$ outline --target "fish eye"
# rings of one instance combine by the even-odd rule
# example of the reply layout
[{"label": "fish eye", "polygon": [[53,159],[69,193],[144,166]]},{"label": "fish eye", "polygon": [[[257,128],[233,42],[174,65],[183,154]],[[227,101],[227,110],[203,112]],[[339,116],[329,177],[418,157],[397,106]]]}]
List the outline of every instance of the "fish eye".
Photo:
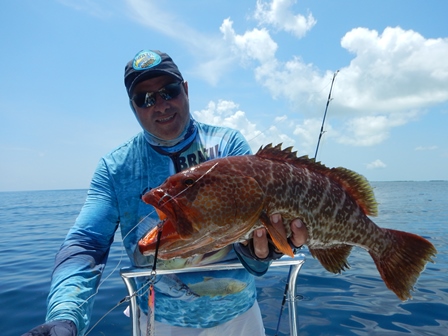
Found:
[{"label": "fish eye", "polygon": [[193,179],[189,178],[185,180],[184,183],[184,184],[188,187],[192,186],[195,182]]}]

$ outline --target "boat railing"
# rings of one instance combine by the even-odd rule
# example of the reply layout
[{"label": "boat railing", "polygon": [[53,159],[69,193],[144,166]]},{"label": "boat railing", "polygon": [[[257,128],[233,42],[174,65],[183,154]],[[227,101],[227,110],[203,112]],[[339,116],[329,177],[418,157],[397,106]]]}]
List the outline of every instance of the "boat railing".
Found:
[{"label": "boat railing", "polygon": [[[305,261],[305,254],[299,253],[293,258],[286,256],[272,262],[270,268],[275,267],[289,266],[290,268],[286,297],[288,304],[289,314],[290,336],[298,336],[297,326],[296,299],[296,280],[300,270]],[[130,301],[130,314],[132,326],[132,336],[141,336],[140,330],[139,319],[140,308],[138,310],[137,299],[134,294],[137,290],[137,285],[136,278],[141,277],[147,277],[153,274],[152,268],[124,267],[120,270],[120,274],[124,282],[129,293]],[[158,275],[166,274],[195,272],[210,271],[231,270],[245,267],[237,260],[233,261],[222,262],[206,265],[167,270],[157,270]]]}]

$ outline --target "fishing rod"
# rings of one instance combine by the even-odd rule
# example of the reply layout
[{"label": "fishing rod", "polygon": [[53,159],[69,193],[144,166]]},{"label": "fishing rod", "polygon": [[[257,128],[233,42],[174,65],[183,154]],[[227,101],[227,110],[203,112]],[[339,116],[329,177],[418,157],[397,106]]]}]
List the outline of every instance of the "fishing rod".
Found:
[{"label": "fishing rod", "polygon": [[317,155],[320,143],[322,136],[324,133],[324,125],[326,117],[329,104],[332,99],[331,96],[333,86],[337,73],[338,75],[339,70],[337,70],[334,74],[332,80],[328,97],[324,114],[321,127],[315,152],[314,159],[317,159]]},{"label": "fishing rod", "polygon": [[[329,104],[332,99],[331,96],[332,90],[334,83],[336,77],[339,72],[339,70],[337,70],[333,75],[328,97],[324,114],[320,131],[319,135],[316,149],[314,157],[316,160],[319,147],[320,141],[324,132],[324,125],[328,109]],[[292,270],[292,266],[290,266],[288,276],[288,280],[286,283],[283,295],[279,317],[277,324],[276,332],[275,336],[278,336],[279,328],[282,315],[287,296],[287,294],[289,287],[289,278]]]}]

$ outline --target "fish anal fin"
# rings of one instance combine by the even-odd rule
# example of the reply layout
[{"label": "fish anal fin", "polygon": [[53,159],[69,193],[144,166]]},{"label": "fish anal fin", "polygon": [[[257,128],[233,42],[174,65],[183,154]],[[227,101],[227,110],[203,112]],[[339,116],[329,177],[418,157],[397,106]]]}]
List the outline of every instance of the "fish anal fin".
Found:
[{"label": "fish anal fin", "polygon": [[351,251],[353,246],[344,244],[335,245],[324,248],[315,248],[309,247],[309,250],[312,256],[318,260],[327,271],[338,274],[345,270],[350,268],[347,259]]},{"label": "fish anal fin", "polygon": [[396,230],[386,229],[387,233],[392,235],[393,243],[390,248],[386,249],[383,255],[376,255],[370,250],[369,252],[374,261],[381,276],[387,287],[391,290],[403,301],[412,298],[410,293],[420,274],[424,269],[427,262],[433,262],[432,257],[436,255],[437,251],[431,242],[420,236],[410,233]]},{"label": "fish anal fin", "polygon": [[274,227],[269,218],[266,214],[265,212],[261,212],[260,217],[260,219],[263,224],[267,230],[276,248],[284,254],[294,258],[294,254],[286,238]]}]

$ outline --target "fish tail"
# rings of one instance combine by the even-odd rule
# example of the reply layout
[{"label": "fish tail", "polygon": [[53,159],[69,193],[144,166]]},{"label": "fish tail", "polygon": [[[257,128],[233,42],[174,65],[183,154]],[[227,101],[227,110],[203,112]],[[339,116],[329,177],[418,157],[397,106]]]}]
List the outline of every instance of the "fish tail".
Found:
[{"label": "fish tail", "polygon": [[369,252],[375,263],[379,272],[387,287],[391,290],[403,301],[413,298],[410,293],[420,274],[424,270],[425,266],[428,261],[433,262],[432,258],[437,252],[434,246],[427,240],[415,234],[389,229],[385,229],[392,239],[391,247],[387,249],[384,253],[380,255],[376,254],[372,251]]}]

